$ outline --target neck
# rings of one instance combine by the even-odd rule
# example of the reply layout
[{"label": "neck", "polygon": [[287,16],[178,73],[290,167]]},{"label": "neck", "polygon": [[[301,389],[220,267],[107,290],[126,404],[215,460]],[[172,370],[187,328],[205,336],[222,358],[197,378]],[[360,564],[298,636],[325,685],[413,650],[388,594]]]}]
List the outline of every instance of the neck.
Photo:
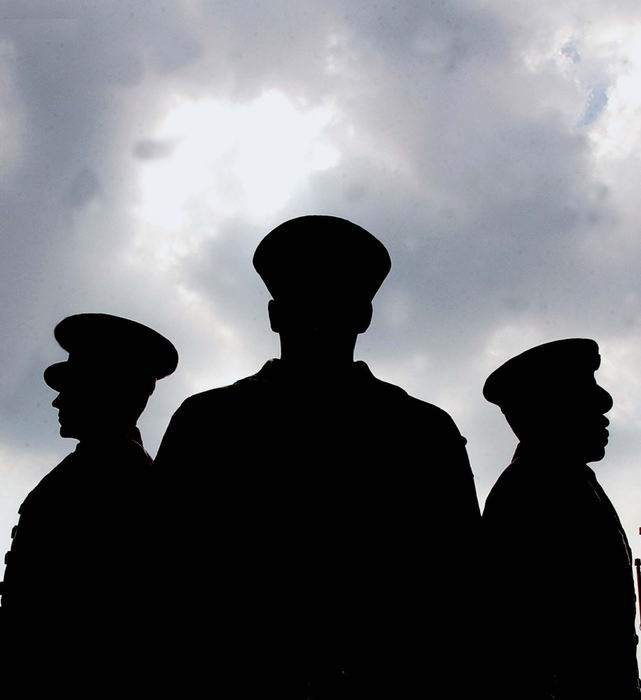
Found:
[{"label": "neck", "polygon": [[584,464],[601,460],[604,454],[593,454],[589,450],[578,448],[575,445],[559,442],[544,441],[538,440],[533,441],[521,440],[514,455],[517,456],[525,454],[539,458],[548,462],[561,463],[580,463]]},{"label": "neck", "polygon": [[99,427],[92,429],[87,429],[73,435],[63,435],[63,437],[73,437],[82,443],[97,442],[109,443],[119,439],[133,440],[142,444],[141,434],[137,426],[133,425],[109,425],[111,426]]},{"label": "neck", "polygon": [[356,340],[356,334],[340,338],[322,336],[311,338],[303,338],[281,334],[280,339],[281,354],[279,358],[293,368],[305,368],[314,367],[314,372],[322,372],[328,374],[340,373],[349,370],[354,362],[354,351]]}]

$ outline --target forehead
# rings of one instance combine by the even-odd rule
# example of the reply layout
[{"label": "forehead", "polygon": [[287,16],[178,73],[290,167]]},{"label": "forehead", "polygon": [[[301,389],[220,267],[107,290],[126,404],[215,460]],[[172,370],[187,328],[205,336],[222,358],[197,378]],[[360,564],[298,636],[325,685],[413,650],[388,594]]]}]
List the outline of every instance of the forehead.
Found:
[{"label": "forehead", "polygon": [[106,358],[89,354],[87,356],[70,358],[64,365],[64,371],[60,382],[62,391],[84,392],[88,389],[93,389],[97,387],[110,388],[135,384],[149,377],[149,372],[143,367],[139,367],[134,364],[117,362],[114,358]]}]

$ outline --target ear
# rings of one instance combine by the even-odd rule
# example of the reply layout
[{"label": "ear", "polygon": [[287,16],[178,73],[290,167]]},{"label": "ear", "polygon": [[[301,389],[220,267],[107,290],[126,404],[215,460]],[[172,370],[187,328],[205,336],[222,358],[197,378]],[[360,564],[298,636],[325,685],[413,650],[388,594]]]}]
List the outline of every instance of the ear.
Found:
[{"label": "ear", "polygon": [[363,333],[369,328],[372,319],[373,309],[371,302],[370,303],[361,305],[363,306],[358,309],[356,320],[356,329],[355,329],[358,334]]},{"label": "ear", "polygon": [[277,302],[273,299],[268,302],[268,313],[270,321],[270,325],[273,332],[280,333],[281,324],[280,323],[280,308]]}]

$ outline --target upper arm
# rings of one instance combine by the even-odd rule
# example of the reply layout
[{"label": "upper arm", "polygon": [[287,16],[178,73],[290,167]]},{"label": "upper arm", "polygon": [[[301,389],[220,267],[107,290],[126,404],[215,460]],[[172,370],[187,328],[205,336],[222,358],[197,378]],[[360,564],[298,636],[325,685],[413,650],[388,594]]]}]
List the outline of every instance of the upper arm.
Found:
[{"label": "upper arm", "polygon": [[460,433],[452,418],[447,414],[443,413],[437,436],[438,440],[435,457],[435,463],[442,472],[442,482],[447,486],[447,494],[451,500],[451,505],[452,514],[461,529],[472,534],[479,527],[481,515],[472,470],[466,448],[466,440]]},{"label": "upper arm", "polygon": [[158,452],[154,461],[154,470],[158,473],[164,473],[182,465],[189,457],[189,445],[193,444],[193,432],[189,418],[189,408],[183,403],[173,415],[162,439]]}]

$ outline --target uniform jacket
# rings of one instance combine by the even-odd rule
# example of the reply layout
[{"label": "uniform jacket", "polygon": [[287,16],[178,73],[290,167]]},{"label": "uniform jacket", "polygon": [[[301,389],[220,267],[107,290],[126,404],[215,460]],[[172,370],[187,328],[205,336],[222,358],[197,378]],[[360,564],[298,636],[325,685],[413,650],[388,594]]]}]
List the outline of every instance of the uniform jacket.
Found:
[{"label": "uniform jacket", "polygon": [[534,451],[521,445],[487,498],[482,524],[486,617],[482,639],[486,654],[486,671],[492,693],[499,697],[548,698],[602,698],[610,700],[637,697],[636,635],[634,630],[635,598],[629,544],[614,507],[599,484],[593,470],[582,462],[556,458],[542,450]]},{"label": "uniform jacket", "polygon": [[137,429],[133,438],[115,438],[103,441],[83,441],[31,491],[19,509],[20,516],[9,552],[2,592],[2,643],[11,662],[6,665],[22,685],[43,682],[49,693],[54,688],[68,692],[81,677],[90,678],[95,687],[95,677],[113,677],[123,670],[123,661],[133,650],[126,646],[144,630],[142,619],[146,612],[145,548],[149,533],[145,531],[145,499],[151,459],[142,446]]},{"label": "uniform jacket", "polygon": [[[306,664],[366,666],[398,679],[417,675],[416,667],[442,662],[444,675],[452,671],[452,657],[461,650],[466,635],[460,579],[467,548],[481,519],[464,440],[446,412],[374,377],[364,362],[355,363],[350,372],[334,381],[318,383],[311,367],[307,376],[293,375],[283,361],[273,360],[258,373],[232,385],[192,396],[175,413],[164,437],[155,464],[157,477],[164,485],[167,514],[171,503],[182,503],[171,523],[174,569],[171,577],[175,609],[184,611],[179,626],[207,611],[212,646],[248,671],[243,659],[269,658],[271,670],[277,657],[289,669]],[[440,650],[427,653],[437,639]]]}]

